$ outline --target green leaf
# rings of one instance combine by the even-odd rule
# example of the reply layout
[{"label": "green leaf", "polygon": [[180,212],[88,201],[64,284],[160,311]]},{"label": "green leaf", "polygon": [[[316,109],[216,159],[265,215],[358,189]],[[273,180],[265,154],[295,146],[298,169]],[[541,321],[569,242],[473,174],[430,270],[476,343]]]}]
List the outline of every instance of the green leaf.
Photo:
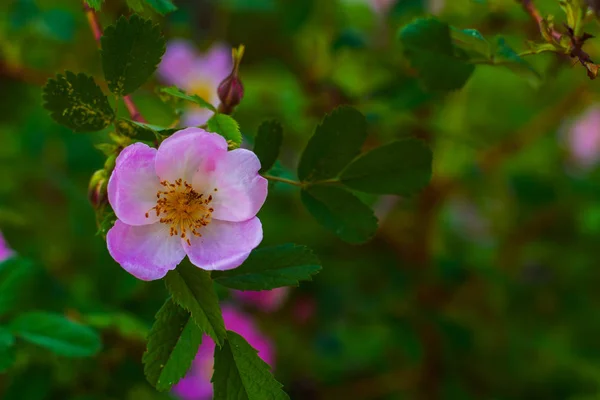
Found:
[{"label": "green leaf", "polygon": [[76,74],[68,71],[63,75],[59,74],[54,78],[49,79],[43,90],[44,107],[51,113],[51,117],[57,122],[77,132],[85,132],[102,130],[113,121],[115,115],[106,97],[95,83],[93,78],[84,74]]},{"label": "green leaf", "polygon": [[59,355],[70,357],[87,357],[96,354],[101,348],[101,343],[99,335],[93,330],[88,327],[67,319],[61,315],[44,312],[30,312],[17,316],[9,325],[10,330],[18,336],[27,341],[45,348]]},{"label": "green leaf", "polygon": [[11,311],[20,304],[22,298],[28,295],[27,290],[27,286],[32,280],[35,271],[32,263],[28,260],[24,258],[16,256],[8,259],[0,264],[0,315],[4,315]]},{"label": "green leaf", "polygon": [[534,83],[539,83],[541,80],[541,75],[526,61],[515,52],[505,41],[502,37],[497,37],[494,52],[494,63],[502,65],[510,69],[517,74],[529,79]]},{"label": "green leaf", "polygon": [[126,0],[127,6],[134,11],[138,13],[140,13],[144,11],[144,8],[142,4],[142,0]]},{"label": "green leaf", "polygon": [[151,21],[134,14],[129,19],[122,17],[113,25],[107,27],[101,39],[102,54],[102,65],[109,89],[116,95],[127,95],[141,86],[153,74],[165,51],[165,40],[161,33],[158,25],[154,25]]},{"label": "green leaf", "polygon": [[0,372],[4,372],[13,365],[16,360],[16,353],[14,345],[15,343],[15,338],[12,334],[7,328],[0,326]]},{"label": "green leaf", "polygon": [[230,147],[236,148],[240,146],[242,142],[242,135],[238,123],[231,117],[229,115],[216,113],[207,122],[208,131],[220,134],[222,136],[226,139]]},{"label": "green leaf", "polygon": [[187,373],[197,353],[202,340],[203,333],[193,321],[189,312],[181,308],[169,298],[157,313],[148,338],[147,350],[143,356],[144,372],[148,381],[159,391],[167,391]]},{"label": "green leaf", "polygon": [[208,109],[214,112],[217,111],[215,107],[207,101],[195,94],[194,95],[190,95],[186,93],[179,88],[175,86],[170,86],[172,87],[161,88],[160,92],[179,98],[192,102],[196,104],[202,108]]},{"label": "green leaf", "polygon": [[470,58],[478,57],[484,59],[490,59],[491,55],[491,47],[489,43],[477,29],[465,29],[463,30],[451,27],[451,36],[454,44],[467,52]]},{"label": "green leaf", "polygon": [[220,347],[226,336],[226,332],[217,294],[214,290],[211,278],[208,272],[187,263],[182,263],[176,269],[169,272],[165,278],[165,284],[172,295],[173,301],[191,313],[194,320],[200,329],[211,337]]},{"label": "green leaf", "polygon": [[102,313],[96,313],[85,315],[83,316],[83,320],[87,325],[100,330],[115,330],[121,337],[135,340],[144,341],[148,335],[149,328],[146,323],[135,316],[124,312],[106,312]]},{"label": "green leaf", "polygon": [[228,339],[222,348],[215,348],[215,360],[212,380],[214,389],[214,400],[280,400],[289,399],[288,395],[282,390],[282,385],[274,379],[270,371],[270,367],[258,356],[257,352],[243,337],[232,331],[227,331]]},{"label": "green leaf", "polygon": [[366,120],[360,112],[350,106],[341,106],[324,117],[323,121],[317,127],[314,134],[309,141],[301,157],[298,168],[298,178],[303,181],[314,181],[336,177],[342,169],[358,155],[367,135]]},{"label": "green leaf", "polygon": [[364,154],[358,158],[344,170],[340,178],[341,182],[352,189],[368,193],[410,195],[426,186],[431,179],[432,167],[432,153],[428,146],[422,141],[413,139],[404,139],[379,147]]},{"label": "green leaf", "polygon": [[476,68],[467,62],[466,53],[453,47],[449,25],[432,18],[420,18],[400,29],[399,38],[403,45],[405,54],[411,64],[417,71],[421,80],[427,89],[434,91],[450,91],[462,88]]},{"label": "green leaf", "polygon": [[162,15],[172,12],[177,10],[177,7],[173,4],[171,0],[145,0],[146,3],[151,7],[158,13]]},{"label": "green leaf", "polygon": [[96,11],[100,11],[102,3],[105,1],[103,0],[86,0],[86,3],[92,8]]},{"label": "green leaf", "polygon": [[362,243],[367,241],[373,236],[377,229],[377,219],[370,208],[349,192],[340,188],[329,186],[314,186],[301,191],[301,198],[304,205],[313,216],[321,225],[330,230],[343,240],[350,243]]},{"label": "green leaf", "polygon": [[311,280],[312,275],[318,273],[321,269],[320,261],[308,247],[291,244],[285,244],[277,246],[262,248],[253,251],[248,258],[240,267],[226,271],[214,271],[212,275],[216,282],[227,287],[239,290],[251,290],[255,291],[268,290],[284,286],[298,286],[301,280]]},{"label": "green leaf", "polygon": [[274,120],[266,121],[259,126],[254,145],[254,151],[261,163],[261,168],[259,173],[264,173],[271,169],[277,160],[283,139],[283,129],[280,123]]}]

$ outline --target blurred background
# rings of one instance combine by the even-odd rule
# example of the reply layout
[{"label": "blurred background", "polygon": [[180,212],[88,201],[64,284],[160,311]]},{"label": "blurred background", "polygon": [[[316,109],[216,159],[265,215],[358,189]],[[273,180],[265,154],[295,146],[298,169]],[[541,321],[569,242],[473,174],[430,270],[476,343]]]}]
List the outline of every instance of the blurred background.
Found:
[{"label": "blurred background", "polygon": [[[397,30],[417,17],[431,14],[459,29],[474,28],[491,37],[500,33],[516,51],[526,49],[527,40],[541,40],[537,26],[514,0],[177,0],[178,10],[163,17],[146,7],[141,14],[158,22],[168,40],[187,38],[200,56],[216,45],[247,46],[240,72],[247,92],[235,115],[249,143],[261,122],[272,117],[283,123],[285,138],[277,173],[294,179],[298,156],[323,115],[341,104],[352,104],[367,116],[369,127],[368,149],[406,135],[425,139],[434,151],[434,173],[430,186],[412,198],[364,196],[379,218],[381,227],[372,241],[360,246],[348,245],[318,225],[300,204],[297,187],[274,185],[261,212],[265,244],[300,243],[312,247],[322,260],[323,270],[315,279],[267,299],[251,299],[219,289],[224,302],[249,317],[273,348],[273,372],[293,399],[598,399],[600,395],[600,318],[593,317],[600,303],[598,257],[600,234],[600,90],[572,60],[545,53],[527,58],[540,76],[536,78],[497,66],[479,65],[463,90],[447,93],[429,92],[420,85],[396,38]],[[41,89],[48,78],[65,70],[92,74],[104,89],[100,57],[80,2],[73,0],[4,0],[0,5],[0,227],[10,247],[39,266],[34,286],[25,293],[18,308],[52,310],[94,327],[102,333],[103,350],[91,359],[65,359],[35,347],[21,347],[14,368],[0,376],[0,399],[169,399],[177,395],[156,393],[144,378],[141,359],[148,330],[167,293],[162,282],[139,282],[113,262],[97,229],[95,213],[86,196],[91,173],[102,168],[105,157],[93,145],[106,141],[109,131],[79,135],[53,122],[42,106]],[[149,123],[167,126],[177,119],[172,108],[154,92],[163,82],[158,77],[132,96]],[[106,0],[98,17],[105,26],[132,12],[122,0]],[[557,0],[537,0],[542,15],[554,14],[559,27],[564,19]],[[592,58],[600,56],[600,40],[592,39],[585,45]],[[586,30],[597,34],[596,20]]]}]

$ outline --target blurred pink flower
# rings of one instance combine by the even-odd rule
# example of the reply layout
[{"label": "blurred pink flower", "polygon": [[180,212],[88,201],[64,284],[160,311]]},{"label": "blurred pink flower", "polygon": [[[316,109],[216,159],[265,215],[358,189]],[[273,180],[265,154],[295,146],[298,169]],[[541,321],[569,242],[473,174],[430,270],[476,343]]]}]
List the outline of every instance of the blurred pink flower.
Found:
[{"label": "blurred pink flower", "polygon": [[570,127],[567,133],[567,141],[569,150],[573,159],[577,165],[583,168],[592,168],[600,159],[600,105],[593,105],[575,121]]},{"label": "blurred pink flower", "polygon": [[[219,102],[217,91],[219,84],[230,74],[232,67],[231,48],[222,44],[215,44],[206,53],[199,53],[192,42],[180,39],[168,42],[166,52],[158,68],[158,73],[163,82],[169,85],[175,85],[190,94],[195,94],[217,107]],[[191,105],[189,110],[183,115],[182,122],[183,126],[196,126],[204,124],[212,115],[212,111]]]},{"label": "blurred pink flower", "polygon": [[206,270],[227,270],[239,266],[262,240],[262,225],[256,215],[267,197],[267,180],[259,175],[260,162],[254,153],[243,148],[227,152],[227,143],[222,136],[196,128],[188,128],[177,132],[162,142],[158,150],[141,143],[132,144],[123,150],[117,158],[115,168],[108,182],[108,199],[118,219],[107,235],[107,245],[110,254],[125,270],[141,280],[155,280],[163,277],[180,263],[186,255],[194,265]]},{"label": "blurred pink flower", "polygon": [[259,291],[233,291],[233,296],[245,304],[249,304],[264,312],[272,312],[278,310],[283,304],[283,303],[288,296],[290,288],[288,287],[282,287],[271,290]]},{"label": "blurred pink flower", "polygon": [[397,1],[403,1],[401,0],[368,0],[371,5],[371,6],[377,13],[381,14],[385,14],[394,6]]},{"label": "blurred pink flower", "polygon": [[[211,381],[213,371],[215,343],[208,336],[204,336],[201,346],[190,370],[184,378],[174,386],[173,392],[182,399],[187,400],[211,400],[213,391]],[[226,328],[239,334],[245,338],[251,346],[257,350],[260,357],[268,364],[273,366],[274,362],[274,349],[271,341],[259,331],[254,322],[249,316],[241,312],[230,306],[222,306],[223,316]]]},{"label": "blurred pink flower", "polygon": [[0,262],[2,262],[6,260],[14,255],[14,251],[9,247],[4,238],[1,232],[0,233]]}]

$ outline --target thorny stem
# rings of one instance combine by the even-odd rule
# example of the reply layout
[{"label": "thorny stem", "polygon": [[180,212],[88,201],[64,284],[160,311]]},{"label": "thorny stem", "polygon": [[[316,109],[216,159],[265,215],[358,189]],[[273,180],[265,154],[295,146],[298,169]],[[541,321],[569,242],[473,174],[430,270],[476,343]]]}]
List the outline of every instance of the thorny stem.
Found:
[{"label": "thorny stem", "polygon": [[[94,9],[89,6],[85,0],[83,0],[83,8],[85,13],[91,30],[98,47],[101,48],[101,38],[103,34],[102,26]],[[123,97],[124,102],[132,120],[143,123],[147,122],[145,118],[141,114],[137,108],[133,101],[129,95]]]}]

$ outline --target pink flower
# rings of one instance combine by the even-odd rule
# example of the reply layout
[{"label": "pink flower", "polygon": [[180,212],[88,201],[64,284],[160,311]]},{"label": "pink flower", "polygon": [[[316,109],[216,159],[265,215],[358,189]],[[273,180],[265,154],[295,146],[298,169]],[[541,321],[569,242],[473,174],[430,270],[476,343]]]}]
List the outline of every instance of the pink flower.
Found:
[{"label": "pink flower", "polygon": [[0,233],[0,262],[2,262],[6,260],[14,255],[14,251],[9,247],[4,238],[1,232]]},{"label": "pink flower", "polygon": [[110,254],[125,270],[141,280],[155,280],[163,277],[180,263],[186,255],[194,265],[206,270],[227,270],[239,266],[262,240],[262,226],[256,215],[267,197],[267,180],[259,175],[260,162],[254,153],[243,148],[227,152],[227,141],[218,134],[210,133],[198,128],[188,128],[177,132],[162,142],[158,150],[141,143],[132,144],[123,150],[117,158],[115,168],[108,182],[108,199],[118,219],[107,235],[107,245]]},{"label": "pink flower", "polygon": [[[211,400],[213,391],[211,381],[213,371],[215,343],[208,336],[204,336],[201,346],[190,370],[184,378],[174,386],[173,391],[176,395],[185,400]],[[222,311],[226,328],[239,334],[245,338],[251,346],[258,350],[259,355],[268,365],[273,365],[274,361],[274,350],[271,341],[260,332],[250,317],[229,306],[223,306]]]},{"label": "pink flower", "polygon": [[249,304],[254,306],[260,310],[266,312],[273,312],[280,308],[287,297],[289,293],[289,287],[282,287],[271,290],[259,291],[233,291],[233,296],[245,304]]},{"label": "pink flower", "polygon": [[[221,44],[217,44],[204,54],[200,54],[191,42],[179,39],[170,41],[161,63],[158,68],[159,75],[166,84],[178,86],[189,94],[195,94],[217,107],[219,102],[217,91],[219,84],[230,74],[232,67],[231,48]],[[212,115],[212,111],[194,106],[190,106],[190,110],[183,115],[182,122],[185,126],[196,126],[204,124]]]},{"label": "pink flower", "polygon": [[575,121],[568,131],[567,136],[567,141],[570,152],[574,160],[580,167],[585,169],[593,167],[600,159],[600,105],[594,105],[587,110],[584,114]]}]

